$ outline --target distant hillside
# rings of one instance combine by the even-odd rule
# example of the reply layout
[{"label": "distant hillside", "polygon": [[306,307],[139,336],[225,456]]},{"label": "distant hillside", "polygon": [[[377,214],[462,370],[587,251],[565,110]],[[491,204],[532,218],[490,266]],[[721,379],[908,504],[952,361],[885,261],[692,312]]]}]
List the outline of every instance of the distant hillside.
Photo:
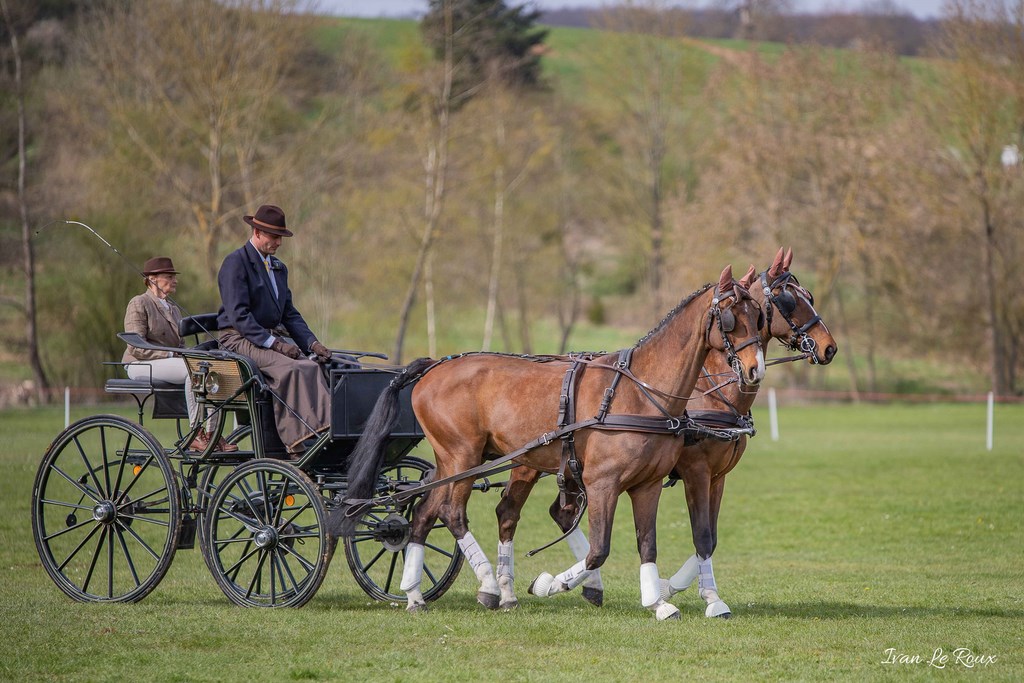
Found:
[{"label": "distant hillside", "polygon": [[[929,39],[937,30],[940,22],[933,20],[921,20],[910,14],[874,14],[840,13],[773,15],[762,17],[759,22],[742,25],[738,12],[711,9],[693,10],[677,9],[688,27],[687,34],[692,37],[711,38],[741,38],[790,44],[808,43],[841,48],[855,48],[863,44],[886,45],[899,55],[915,56],[923,53]],[[588,28],[600,27],[606,24],[606,10],[580,9],[562,9],[543,12],[541,22],[550,26]]]}]

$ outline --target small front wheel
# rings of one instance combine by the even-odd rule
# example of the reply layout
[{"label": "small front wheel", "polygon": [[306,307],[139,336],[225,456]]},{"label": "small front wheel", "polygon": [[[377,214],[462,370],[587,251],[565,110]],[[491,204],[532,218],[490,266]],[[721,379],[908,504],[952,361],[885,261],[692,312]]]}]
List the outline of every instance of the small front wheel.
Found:
[{"label": "small front wheel", "polygon": [[148,431],[135,423],[115,415],[98,415],[73,423],[54,440],[41,461],[32,492],[32,521],[35,543],[44,568],[60,589],[75,600],[86,602],[138,602],[151,592],[165,575],[175,555],[181,528],[180,495],[174,473],[161,445]]},{"label": "small front wheel", "polygon": [[302,607],[316,592],[322,583],[329,564],[334,544],[325,527],[326,511],[324,500],[318,488],[301,470],[287,463],[268,459],[257,459],[239,466],[214,489],[202,526],[203,543],[207,552],[207,562],[220,588],[233,603],[248,607]]}]

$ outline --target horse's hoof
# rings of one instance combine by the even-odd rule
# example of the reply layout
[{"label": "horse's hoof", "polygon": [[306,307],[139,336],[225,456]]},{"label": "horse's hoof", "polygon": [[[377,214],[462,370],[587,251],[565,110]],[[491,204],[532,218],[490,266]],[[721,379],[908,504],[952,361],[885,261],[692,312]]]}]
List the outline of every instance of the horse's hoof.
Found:
[{"label": "horse's hoof", "polygon": [[582,589],[582,597],[588,602],[596,607],[603,607],[603,591],[604,590],[585,586]]},{"label": "horse's hoof", "polygon": [[535,578],[528,588],[528,593],[540,597],[548,597],[550,588],[554,581],[554,576],[546,572],[543,572]]},{"label": "horse's hoof", "polygon": [[499,608],[500,595],[479,591],[477,594],[477,601],[486,608],[491,610],[495,610]]},{"label": "horse's hoof", "polygon": [[499,609],[506,611],[516,610],[519,606],[519,603],[517,599],[513,598],[513,599],[505,601],[500,602]]},{"label": "horse's hoof", "polygon": [[410,613],[424,613],[428,611],[428,607],[426,603],[414,603],[407,606],[406,611]]},{"label": "horse's hoof", "polygon": [[681,618],[679,609],[670,603],[661,603],[655,611],[656,620],[663,621],[671,619],[677,620]]},{"label": "horse's hoof", "polygon": [[706,617],[711,618],[718,618],[727,619],[731,617],[731,612],[727,604],[720,600],[710,603],[707,607],[705,613]]}]

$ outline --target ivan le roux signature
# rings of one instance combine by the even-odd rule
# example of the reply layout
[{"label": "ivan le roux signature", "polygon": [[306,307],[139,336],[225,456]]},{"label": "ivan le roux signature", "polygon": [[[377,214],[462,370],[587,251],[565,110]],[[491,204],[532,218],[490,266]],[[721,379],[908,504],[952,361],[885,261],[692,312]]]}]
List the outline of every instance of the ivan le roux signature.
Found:
[{"label": "ivan le roux signature", "polygon": [[935,649],[928,661],[920,655],[911,655],[897,652],[895,648],[888,648],[883,651],[886,657],[881,664],[920,664],[924,663],[935,668],[944,669],[947,664],[955,664],[968,668],[972,668],[978,665],[987,666],[997,661],[997,655],[977,655],[969,648],[958,648],[947,654],[941,647]]}]

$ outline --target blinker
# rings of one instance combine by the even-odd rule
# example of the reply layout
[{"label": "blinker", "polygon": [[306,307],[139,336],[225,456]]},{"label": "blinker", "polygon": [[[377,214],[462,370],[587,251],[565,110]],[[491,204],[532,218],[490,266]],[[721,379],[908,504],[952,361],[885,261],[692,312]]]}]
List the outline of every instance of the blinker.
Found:
[{"label": "blinker", "polygon": [[734,313],[728,308],[721,310],[720,316],[723,332],[730,333],[735,329],[736,321]]}]

